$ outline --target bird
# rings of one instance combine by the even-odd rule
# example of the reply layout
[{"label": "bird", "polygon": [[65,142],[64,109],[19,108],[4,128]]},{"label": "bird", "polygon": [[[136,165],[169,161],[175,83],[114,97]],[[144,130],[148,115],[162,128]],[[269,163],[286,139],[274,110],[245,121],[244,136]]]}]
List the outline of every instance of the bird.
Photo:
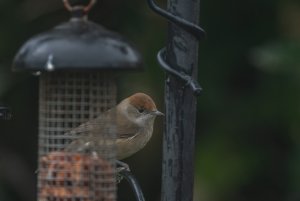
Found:
[{"label": "bird", "polygon": [[[143,148],[149,141],[153,132],[154,119],[158,116],[163,116],[164,114],[158,110],[152,98],[147,94],[138,92],[124,99],[116,106],[104,112],[94,119],[82,124],[76,128],[73,129],[68,133],[75,134],[79,137],[66,146],[65,150],[71,152],[97,152],[96,150],[105,143],[109,142],[105,138],[104,132],[114,132],[115,136],[116,157],[118,164],[129,169],[127,164],[120,161],[121,160],[131,156]],[[87,132],[89,134],[81,134]]]}]

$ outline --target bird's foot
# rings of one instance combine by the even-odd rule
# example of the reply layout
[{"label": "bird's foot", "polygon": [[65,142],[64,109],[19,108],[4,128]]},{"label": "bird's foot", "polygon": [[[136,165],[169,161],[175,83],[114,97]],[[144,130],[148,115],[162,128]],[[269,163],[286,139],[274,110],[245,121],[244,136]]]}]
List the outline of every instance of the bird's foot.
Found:
[{"label": "bird's foot", "polygon": [[130,171],[129,165],[128,164],[118,160],[116,160],[117,169],[116,167],[117,171],[118,172],[119,172],[123,170]]},{"label": "bird's foot", "polygon": [[121,173],[120,172],[125,170],[126,171],[130,172],[130,170],[129,165],[121,161],[117,160],[116,161],[116,166],[117,164],[116,170],[117,176],[116,180],[117,178],[117,183],[120,183],[122,181],[123,177]]}]

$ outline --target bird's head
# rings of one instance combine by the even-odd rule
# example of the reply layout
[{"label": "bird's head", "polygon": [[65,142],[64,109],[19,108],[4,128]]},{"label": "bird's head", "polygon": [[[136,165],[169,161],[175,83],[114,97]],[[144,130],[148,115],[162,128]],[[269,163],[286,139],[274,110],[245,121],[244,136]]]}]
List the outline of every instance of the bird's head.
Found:
[{"label": "bird's head", "polygon": [[139,125],[142,126],[153,122],[156,116],[160,116],[164,114],[157,110],[157,108],[154,102],[151,97],[143,93],[137,93],[123,100],[119,105],[120,108],[124,115],[126,115],[130,120]]}]

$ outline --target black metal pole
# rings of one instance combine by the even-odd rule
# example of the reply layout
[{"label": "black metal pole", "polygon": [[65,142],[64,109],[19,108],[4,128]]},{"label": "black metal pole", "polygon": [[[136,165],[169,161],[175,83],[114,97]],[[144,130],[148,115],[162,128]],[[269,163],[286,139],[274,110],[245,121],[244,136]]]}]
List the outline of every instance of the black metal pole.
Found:
[{"label": "black metal pole", "polygon": [[[185,84],[187,83],[174,75],[168,74],[166,79],[165,92],[166,114],[166,124],[163,145],[163,157],[162,180],[162,201],[193,201],[194,161],[194,149],[196,109],[196,98],[192,89]],[[166,59],[167,63],[178,71],[182,71],[189,75],[196,80],[197,76],[198,58],[198,41],[196,37],[174,24],[169,24],[166,54]],[[198,24],[200,0],[168,0],[168,11],[193,23]]]}]

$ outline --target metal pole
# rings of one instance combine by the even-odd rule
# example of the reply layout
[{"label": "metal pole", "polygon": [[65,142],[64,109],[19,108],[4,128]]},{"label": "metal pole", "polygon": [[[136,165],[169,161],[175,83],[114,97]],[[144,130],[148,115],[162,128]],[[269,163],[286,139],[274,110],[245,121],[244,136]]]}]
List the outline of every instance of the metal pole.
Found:
[{"label": "metal pole", "polygon": [[[194,150],[196,107],[196,98],[192,90],[179,78],[172,75],[168,74],[166,79],[165,92],[166,114],[166,119],[165,132],[163,142],[163,157],[162,180],[162,201],[193,201],[194,161]],[[198,40],[192,35],[188,33],[174,24],[169,24],[166,54],[166,59],[167,63],[178,71],[182,71],[189,75],[195,79],[197,78],[198,56]],[[198,24],[200,0],[168,0],[168,11],[189,21]]]}]

